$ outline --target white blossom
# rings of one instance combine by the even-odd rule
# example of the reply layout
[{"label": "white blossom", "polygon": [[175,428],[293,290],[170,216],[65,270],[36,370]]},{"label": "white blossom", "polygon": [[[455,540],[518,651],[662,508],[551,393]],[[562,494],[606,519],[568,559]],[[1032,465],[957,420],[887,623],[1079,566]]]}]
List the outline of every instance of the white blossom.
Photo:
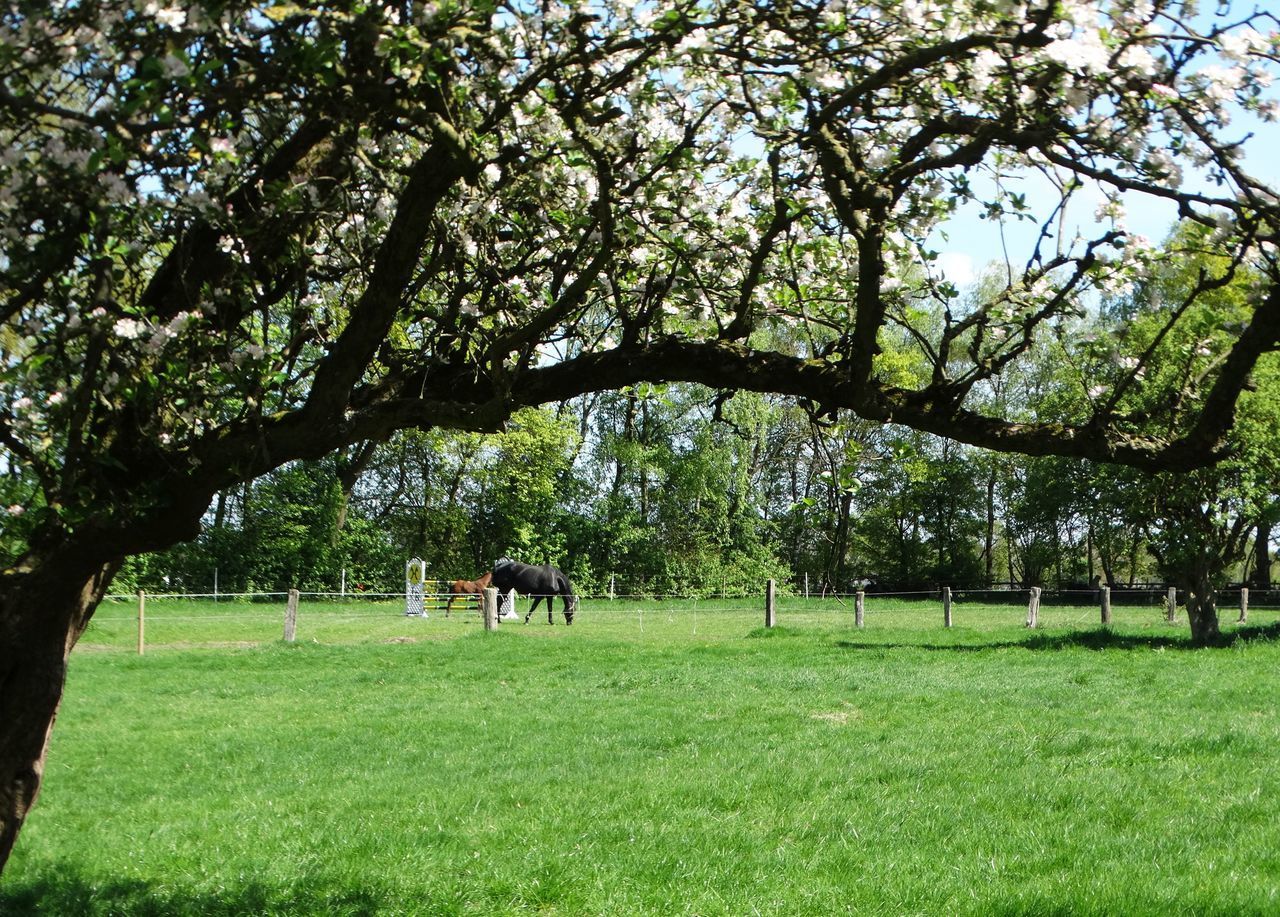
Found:
[{"label": "white blossom", "polygon": [[1247,28],[1239,32],[1229,33],[1220,36],[1218,42],[1224,56],[1231,60],[1242,63],[1246,61],[1251,54],[1265,50],[1268,43],[1266,38],[1254,29]]},{"label": "white blossom", "polygon": [[115,322],[113,329],[116,335],[127,340],[132,340],[140,338],[147,330],[147,326],[144,322],[131,318],[122,318]]},{"label": "white blossom", "polygon": [[174,336],[167,328],[157,328],[152,334],[147,342],[146,349],[153,354],[158,354]]},{"label": "white blossom", "polygon": [[1236,89],[1240,87],[1247,72],[1241,67],[1226,68],[1216,65],[1210,65],[1203,68],[1199,73],[1200,77],[1206,81],[1206,96],[1216,102],[1225,102],[1231,99]]},{"label": "white blossom", "polygon": [[166,328],[170,335],[176,336],[184,331],[202,316],[199,310],[189,311],[185,310],[178,313],[168,324]]},{"label": "white blossom", "polygon": [[119,175],[112,173],[103,173],[98,176],[99,183],[103,188],[108,201],[115,204],[127,204],[135,201],[135,196],[131,188]]},{"label": "white blossom", "polygon": [[984,91],[990,86],[993,80],[993,73],[1003,65],[1003,59],[996,52],[990,49],[983,49],[975,55],[970,74],[973,85],[979,92]]},{"label": "white blossom", "polygon": [[710,43],[710,37],[705,28],[697,28],[685,35],[681,40],[676,47],[677,52],[689,52],[702,50],[708,47]]},{"label": "white blossom", "polygon": [[1108,220],[1121,227],[1125,217],[1125,209],[1121,201],[1117,198],[1110,198],[1101,203],[1095,211],[1095,220],[1100,222]]},{"label": "white blossom", "polygon": [[187,12],[178,6],[161,8],[157,2],[148,2],[144,8],[144,14],[152,17],[160,24],[169,28],[178,29],[182,28],[187,23]]},{"label": "white blossom", "polygon": [[1132,70],[1144,77],[1149,77],[1155,74],[1157,70],[1157,61],[1147,49],[1140,45],[1131,45],[1120,54],[1117,60],[1119,66]]},{"label": "white blossom", "polygon": [[1179,188],[1183,179],[1183,170],[1169,152],[1162,148],[1158,148],[1151,151],[1148,155],[1146,161],[1147,168],[1153,173],[1167,182],[1172,188]]},{"label": "white blossom", "polygon": [[1096,30],[1077,37],[1057,39],[1045,47],[1043,52],[1046,57],[1059,63],[1069,70],[1082,74],[1100,73],[1108,70],[1109,54]]}]

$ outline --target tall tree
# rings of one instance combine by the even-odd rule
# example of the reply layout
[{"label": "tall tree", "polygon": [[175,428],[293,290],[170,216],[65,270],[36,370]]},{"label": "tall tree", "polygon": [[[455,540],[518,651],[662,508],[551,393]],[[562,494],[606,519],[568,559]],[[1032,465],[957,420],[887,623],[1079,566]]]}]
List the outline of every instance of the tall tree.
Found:
[{"label": "tall tree", "polygon": [[[1147,263],[1120,228],[1107,226],[1079,242],[1056,237],[1061,200],[1041,214],[1041,246],[1000,297],[976,310],[959,310],[952,288],[931,278],[930,232],[961,203],[979,201],[993,214],[1023,210],[1025,202],[973,177],[1017,167],[1048,175],[1069,201],[1092,187],[1174,201],[1191,220],[1224,226],[1223,250],[1240,253],[1275,236],[1277,196],[1245,172],[1228,121],[1236,105],[1263,112],[1275,17],[1245,13],[1203,23],[1182,21],[1172,0],[1095,4],[1072,0],[742,4],[687,0],[670,7],[607,2],[585,8],[495,0],[377,5],[196,0],[139,15],[132,0],[16,1],[0,12],[0,246],[0,435],[6,466],[24,466],[3,542],[9,550],[0,591],[0,863],[5,862],[38,790],[69,653],[125,558],[193,537],[213,496],[279,466],[412,427],[497,431],[517,409],[653,379],[773,392],[1001,450],[1092,457],[1172,470],[1217,458],[1255,364],[1280,336],[1280,296],[1273,248],[1261,247],[1265,277],[1238,329],[1211,342],[1215,358],[1199,406],[1173,426],[1134,425],[1107,396],[1056,422],[1015,422],[985,411],[976,396],[1094,291]],[[891,324],[911,335],[931,370],[919,385],[882,374],[880,335]],[[760,347],[754,333],[777,324],[830,330],[835,342],[817,349]],[[942,305],[943,323],[918,324],[911,304],[923,298]],[[1179,169],[1202,170],[1218,183],[1181,187]],[[903,261],[917,266],[922,282],[895,287]]]},{"label": "tall tree", "polygon": [[[1182,224],[1164,246],[1174,257],[1164,260],[1138,282],[1130,295],[1110,304],[1125,321],[1120,334],[1100,336],[1093,348],[1097,362],[1087,369],[1116,409],[1145,422],[1152,416],[1163,416],[1167,424],[1178,425],[1180,417],[1202,412],[1213,393],[1208,383],[1222,358],[1215,342],[1249,316],[1255,296],[1271,284],[1265,263],[1247,253],[1234,257],[1219,246],[1219,234],[1193,224]],[[1180,475],[1160,473],[1135,490],[1141,503],[1136,508],[1164,578],[1186,588],[1188,617],[1193,636],[1206,642],[1219,636],[1216,596],[1230,566],[1242,559],[1249,532],[1267,518],[1280,472],[1280,358],[1270,352],[1262,356],[1252,374],[1250,389],[1240,398],[1236,422],[1227,439],[1228,455],[1219,464]],[[1173,313],[1180,317],[1175,326],[1168,319]]]},{"label": "tall tree", "polygon": [[1272,586],[1272,563],[1271,540],[1276,518],[1280,513],[1280,502],[1273,502],[1263,514],[1255,529],[1252,585],[1262,590],[1270,590]]}]

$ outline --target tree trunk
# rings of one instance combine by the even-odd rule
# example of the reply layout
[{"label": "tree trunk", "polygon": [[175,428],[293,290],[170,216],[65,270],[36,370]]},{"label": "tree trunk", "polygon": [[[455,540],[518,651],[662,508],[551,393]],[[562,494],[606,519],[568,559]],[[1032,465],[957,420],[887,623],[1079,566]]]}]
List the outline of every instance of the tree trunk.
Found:
[{"label": "tree trunk", "polygon": [[833,586],[838,593],[844,587],[847,573],[846,567],[850,532],[852,494],[845,492],[841,492],[838,502],[836,525],[832,540],[829,568]]},{"label": "tree trunk", "polygon": [[227,499],[227,495],[225,490],[218,492],[217,497],[215,515],[213,526],[213,530],[220,530],[224,527],[226,514]]},{"label": "tree trunk", "polygon": [[0,584],[0,873],[4,868],[26,818],[36,800],[41,784],[48,744],[64,688],[67,660],[119,567],[121,559],[94,562],[68,543],[56,547],[43,556],[28,557],[20,567],[6,571]]},{"label": "tree trunk", "polygon": [[1214,643],[1220,636],[1220,632],[1216,604],[1216,597],[1210,573],[1210,563],[1196,563],[1187,595],[1187,611],[1193,642],[1201,645]]},{"label": "tree trunk", "polygon": [[984,549],[985,584],[989,586],[994,582],[994,560],[995,526],[996,519],[995,509],[996,474],[994,464],[989,473],[986,485],[986,529]]},{"label": "tree trunk", "polygon": [[1272,582],[1271,577],[1271,562],[1270,543],[1273,527],[1269,520],[1265,520],[1257,524],[1254,547],[1255,565],[1253,580],[1256,588],[1263,590],[1270,590]]},{"label": "tree trunk", "polygon": [[344,451],[338,455],[336,467],[336,476],[341,490],[334,526],[331,535],[331,545],[335,547],[338,545],[347,520],[350,502],[359,479],[371,464],[376,452],[376,443],[371,440],[356,445],[349,456]]},{"label": "tree trunk", "polygon": [[1220,637],[1220,632],[1214,592],[1210,588],[1207,592],[1201,593],[1193,590],[1188,593],[1187,610],[1193,642],[1200,644],[1211,644]]}]

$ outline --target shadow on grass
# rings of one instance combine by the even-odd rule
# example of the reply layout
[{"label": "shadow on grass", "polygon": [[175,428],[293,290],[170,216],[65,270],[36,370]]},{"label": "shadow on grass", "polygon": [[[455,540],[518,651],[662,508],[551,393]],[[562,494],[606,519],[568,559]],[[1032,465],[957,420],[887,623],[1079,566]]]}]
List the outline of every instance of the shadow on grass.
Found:
[{"label": "shadow on grass", "polygon": [[773,627],[758,627],[751,630],[745,635],[749,639],[778,639],[796,637],[800,636],[804,633],[801,629],[776,625]]},{"label": "shadow on grass", "polygon": [[197,892],[168,885],[162,889],[143,881],[120,879],[100,881],[89,879],[73,867],[63,864],[55,872],[28,882],[8,880],[0,889],[0,914],[45,914],[78,917],[85,915],[127,915],[131,917],[180,917],[186,915],[205,917],[239,917],[243,915],[339,915],[343,917],[359,917],[384,913],[395,904],[380,893],[361,889],[281,888],[255,883],[216,892]]},{"label": "shadow on grass", "polygon": [[1100,651],[1110,649],[1128,650],[1141,649],[1195,650],[1207,648],[1227,648],[1250,643],[1280,641],[1280,621],[1265,625],[1245,625],[1221,634],[1217,640],[1207,644],[1194,643],[1188,633],[1158,635],[1119,632],[1109,628],[1102,628],[1057,634],[1028,631],[1025,639],[969,643],[915,643],[909,642],[881,643],[866,641],[838,640],[834,645],[839,648],[859,650],[915,648],[925,650],[950,651],[959,653],[1018,648],[1036,651],[1051,651],[1078,648]]}]

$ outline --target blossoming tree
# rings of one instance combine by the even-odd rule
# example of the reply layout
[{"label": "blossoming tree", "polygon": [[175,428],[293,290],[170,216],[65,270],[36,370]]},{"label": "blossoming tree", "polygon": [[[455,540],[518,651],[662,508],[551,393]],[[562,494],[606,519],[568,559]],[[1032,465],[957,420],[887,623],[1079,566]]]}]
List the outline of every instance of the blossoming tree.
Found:
[{"label": "blossoming tree", "polygon": [[[0,864],[6,859],[38,790],[67,658],[124,557],[192,537],[216,492],[282,464],[415,426],[495,431],[515,409],[648,379],[790,394],[819,412],[839,408],[1000,450],[1072,455],[1177,471],[1214,460],[1256,363],[1280,341],[1276,193],[1244,169],[1247,132],[1232,120],[1274,117],[1275,16],[1250,7],[1203,17],[1174,0],[815,0],[761,4],[603,0],[578,6],[473,0],[376,4],[206,0],[168,7],[155,0],[14,1],[0,15],[0,271],[0,438],[8,480],[5,568],[0,593]],[[1170,418],[1125,414],[1113,386],[1091,390],[1074,416],[1043,422],[984,409],[994,382],[1103,293],[1138,279],[1158,253],[1123,229],[1121,207],[1141,196],[1170,203],[1182,219],[1212,226],[1221,250],[1266,278],[1240,327],[1211,341],[1197,410]],[[1021,228],[1031,251],[977,307],[937,271],[938,232],[972,208]],[[1086,195],[1103,195],[1098,221],[1079,234],[1063,216]],[[1048,203],[1010,191],[1009,176],[1032,177],[1051,194]],[[1139,364],[1114,385],[1141,385]]]}]

